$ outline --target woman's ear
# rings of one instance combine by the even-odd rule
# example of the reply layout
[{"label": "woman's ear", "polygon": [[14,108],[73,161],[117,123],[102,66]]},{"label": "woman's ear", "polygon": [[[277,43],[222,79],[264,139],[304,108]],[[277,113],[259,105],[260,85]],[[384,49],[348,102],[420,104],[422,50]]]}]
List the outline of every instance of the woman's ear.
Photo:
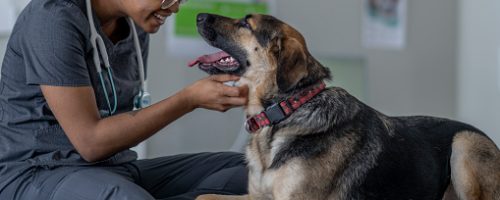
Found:
[{"label": "woman's ear", "polygon": [[307,66],[307,56],[304,45],[294,38],[282,37],[276,39],[276,46],[278,51],[276,55],[277,57],[277,62],[276,81],[280,92],[286,92],[291,90],[295,88],[301,79],[302,79],[308,75]]}]

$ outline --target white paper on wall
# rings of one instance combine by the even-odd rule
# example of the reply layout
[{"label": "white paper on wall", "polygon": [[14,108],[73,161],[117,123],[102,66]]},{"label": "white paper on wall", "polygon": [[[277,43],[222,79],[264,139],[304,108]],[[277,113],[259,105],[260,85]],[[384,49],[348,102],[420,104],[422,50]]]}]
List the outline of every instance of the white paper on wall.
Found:
[{"label": "white paper on wall", "polygon": [[14,6],[11,1],[1,0],[0,3],[0,34],[3,35],[10,34],[14,25],[16,17],[16,11]]},{"label": "white paper on wall", "polygon": [[407,0],[364,0],[363,17],[363,44],[366,48],[385,49],[402,49],[405,47],[407,6]]}]

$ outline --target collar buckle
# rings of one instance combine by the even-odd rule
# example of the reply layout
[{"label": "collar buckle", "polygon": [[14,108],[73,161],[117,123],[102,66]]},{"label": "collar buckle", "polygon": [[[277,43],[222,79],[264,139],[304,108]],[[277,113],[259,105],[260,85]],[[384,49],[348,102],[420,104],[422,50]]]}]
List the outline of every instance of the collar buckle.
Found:
[{"label": "collar buckle", "polygon": [[279,103],[276,103],[267,108],[266,109],[264,112],[271,123],[271,124],[275,124],[281,121],[286,118],[286,114],[285,113],[282,109]]}]

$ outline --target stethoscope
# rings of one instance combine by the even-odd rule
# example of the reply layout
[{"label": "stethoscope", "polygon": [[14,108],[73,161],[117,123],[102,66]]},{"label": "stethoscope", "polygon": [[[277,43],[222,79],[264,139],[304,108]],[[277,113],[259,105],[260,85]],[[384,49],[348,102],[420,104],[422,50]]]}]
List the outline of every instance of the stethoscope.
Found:
[{"label": "stethoscope", "polygon": [[[116,111],[118,102],[116,90],[113,78],[113,74],[112,70],[110,66],[108,54],[102,38],[98,33],[95,27],[92,10],[91,4],[91,0],[86,0],[87,14],[88,20],[90,24],[90,30],[91,32],[90,41],[93,48],[93,59],[95,67],[99,76],[100,81],[106,101],[108,107],[109,115],[113,115]],[[139,69],[139,73],[141,88],[138,94],[134,98],[134,109],[139,109],[147,107],[151,104],[151,95],[147,91],[147,85],[145,81],[143,59],[139,41],[136,28],[132,19],[129,16],[128,20],[131,27],[131,31],[133,35],[134,42],[136,53]],[[100,65],[100,56],[102,59],[105,67],[108,73],[108,78],[110,82],[113,96],[113,105],[111,103],[107,90],[103,75],[103,71]]]}]

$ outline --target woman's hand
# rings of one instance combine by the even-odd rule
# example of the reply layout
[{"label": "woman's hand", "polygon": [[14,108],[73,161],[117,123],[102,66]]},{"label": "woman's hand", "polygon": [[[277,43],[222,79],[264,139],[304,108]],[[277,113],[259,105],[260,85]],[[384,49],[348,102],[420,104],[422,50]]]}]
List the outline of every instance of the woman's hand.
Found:
[{"label": "woman's hand", "polygon": [[213,75],[203,79],[202,79],[185,88],[183,92],[185,93],[187,103],[189,103],[192,108],[204,108],[224,112],[231,108],[245,105],[247,102],[248,91],[248,87],[246,86],[233,87],[222,84],[227,81],[235,81],[239,80],[239,76],[229,75]]}]

